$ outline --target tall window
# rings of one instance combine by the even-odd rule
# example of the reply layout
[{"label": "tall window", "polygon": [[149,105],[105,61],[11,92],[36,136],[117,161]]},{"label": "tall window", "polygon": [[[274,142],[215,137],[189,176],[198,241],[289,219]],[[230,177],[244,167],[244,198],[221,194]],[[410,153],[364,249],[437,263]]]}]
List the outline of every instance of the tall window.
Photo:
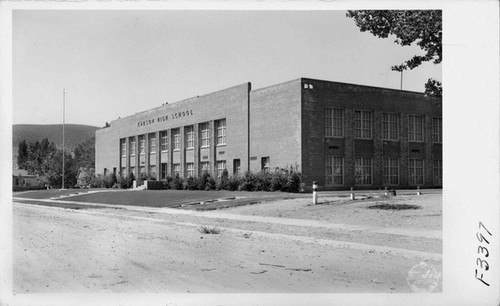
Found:
[{"label": "tall window", "polygon": [[269,172],[270,170],[270,158],[268,157],[262,157],[261,160],[261,170],[266,171],[264,172]]},{"label": "tall window", "polygon": [[204,173],[208,173],[209,171],[209,162],[201,162],[200,167],[201,165],[201,171]]},{"label": "tall window", "polygon": [[161,179],[165,179],[168,175],[168,170],[167,163],[162,163],[161,166]]},{"label": "tall window", "polygon": [[161,151],[167,151],[168,149],[168,135],[167,131],[161,131],[160,134],[160,141]]},{"label": "tall window", "polygon": [[442,118],[433,118],[433,142],[436,143],[442,143]]},{"label": "tall window", "polygon": [[124,157],[126,156],[126,141],[125,139],[121,139],[120,141],[121,151],[121,156]]},{"label": "tall window", "polygon": [[368,139],[372,137],[372,115],[371,111],[355,111],[354,114],[354,123],[355,127],[354,132],[355,132],[354,136],[357,138],[361,138]]},{"label": "tall window", "polygon": [[240,159],[234,159],[233,162],[233,175],[235,175],[236,176],[240,174],[241,168],[241,163]]},{"label": "tall window", "polygon": [[130,167],[130,173],[134,175],[135,177],[135,167]]},{"label": "tall window", "polygon": [[438,186],[442,186],[443,185],[442,178],[442,173],[443,175],[442,168],[442,160],[434,160],[434,185]]},{"label": "tall window", "polygon": [[194,163],[187,163],[186,165],[186,169],[187,177],[194,177]]},{"label": "tall window", "polygon": [[217,145],[221,145],[226,144],[226,119],[222,119],[222,120],[215,121],[216,135],[216,139]]},{"label": "tall window", "polygon": [[217,161],[217,176],[220,177],[221,177],[223,172],[226,168],[226,161]]},{"label": "tall window", "polygon": [[148,141],[149,147],[148,152],[151,153],[155,153],[156,151],[156,135],[155,133],[151,133],[150,135],[149,133],[149,143]]},{"label": "tall window", "polygon": [[208,122],[206,123],[202,123],[198,126],[200,126],[201,142],[201,146],[204,147],[205,147],[210,145],[210,137],[209,126]]},{"label": "tall window", "polygon": [[409,183],[411,185],[423,185],[424,183],[424,177],[423,160],[421,159],[409,159],[408,165]]},{"label": "tall window", "polygon": [[181,140],[180,129],[174,129],[173,131],[172,129],[173,141],[173,149],[175,150],[179,150],[181,147]]},{"label": "tall window", "polygon": [[194,148],[194,126],[190,125],[192,126],[187,126],[185,127],[186,141],[186,148],[189,149]]},{"label": "tall window", "polygon": [[150,165],[148,171],[150,176],[156,178],[157,178],[156,167],[156,165]]},{"label": "tall window", "polygon": [[181,165],[177,163],[178,164],[173,164],[173,173],[174,177],[178,175],[180,178],[181,174]]},{"label": "tall window", "polygon": [[141,177],[143,175],[146,174],[146,170],[145,166],[140,166],[139,169],[139,173]]},{"label": "tall window", "polygon": [[382,135],[383,139],[390,140],[398,140],[399,122],[399,114],[393,113],[383,113],[382,116]]},{"label": "tall window", "polygon": [[342,109],[332,108],[327,108],[329,107],[325,108],[325,136],[330,137],[343,137],[343,111]]},{"label": "tall window", "polygon": [[371,185],[372,183],[372,158],[366,157],[356,157],[355,160],[355,177],[356,185]]},{"label": "tall window", "polygon": [[144,135],[140,135],[139,138],[139,154],[145,154],[145,140]]},{"label": "tall window", "polygon": [[129,140],[130,146],[129,151],[130,149],[130,155],[133,156],[136,154],[136,144],[135,137],[131,137]]},{"label": "tall window", "polygon": [[325,185],[343,185],[343,172],[344,164],[343,157],[335,156],[327,156],[325,163]]},{"label": "tall window", "polygon": [[413,115],[409,115],[408,128],[408,135],[409,141],[423,141],[424,121],[424,117],[422,116]]},{"label": "tall window", "polygon": [[396,158],[386,158],[384,159],[383,172],[383,184],[386,185],[398,185],[399,183],[399,160]]},{"label": "tall window", "polygon": [[120,170],[120,176],[123,178],[125,178],[127,175],[126,171],[126,167],[122,167]]}]

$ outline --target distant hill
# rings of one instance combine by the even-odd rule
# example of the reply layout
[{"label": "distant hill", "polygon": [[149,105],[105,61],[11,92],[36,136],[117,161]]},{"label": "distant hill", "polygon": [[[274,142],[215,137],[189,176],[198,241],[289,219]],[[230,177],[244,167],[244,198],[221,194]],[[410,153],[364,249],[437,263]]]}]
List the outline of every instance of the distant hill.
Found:
[{"label": "distant hill", "polygon": [[[47,137],[50,142],[56,143],[57,147],[62,147],[62,124],[42,125],[22,124],[13,125],[13,154],[17,155],[18,144],[24,139],[27,143],[40,141]],[[71,150],[74,146],[95,136],[95,131],[100,127],[86,125],[70,124],[65,124],[65,144],[66,148]]]}]

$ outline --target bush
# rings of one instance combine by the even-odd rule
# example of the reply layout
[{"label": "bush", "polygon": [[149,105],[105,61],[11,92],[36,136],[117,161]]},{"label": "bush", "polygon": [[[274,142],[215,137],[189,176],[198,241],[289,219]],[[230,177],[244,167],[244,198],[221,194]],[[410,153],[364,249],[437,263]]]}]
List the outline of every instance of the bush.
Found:
[{"label": "bush", "polygon": [[187,190],[198,190],[199,188],[199,179],[191,176],[187,178],[184,183],[184,189]]},{"label": "bush", "polygon": [[179,177],[179,176],[177,173],[176,175],[172,180],[170,183],[170,189],[182,190],[183,188],[183,179]]},{"label": "bush", "polygon": [[121,177],[121,175],[118,179],[118,182],[117,182],[120,187],[120,188],[125,189],[131,188],[133,186],[133,182],[135,179],[135,177],[133,173],[131,172],[125,177]]},{"label": "bush", "polygon": [[171,183],[173,179],[172,177],[168,176],[161,180],[161,181],[163,185],[163,189],[170,189]]},{"label": "bush", "polygon": [[95,188],[110,188],[113,186],[112,177],[109,175],[107,175],[97,174],[91,182],[90,185],[90,187]]},{"label": "bush", "polygon": [[222,176],[218,178],[216,184],[216,189],[219,190],[229,190],[229,180],[228,171],[225,169],[224,169],[221,175]]}]

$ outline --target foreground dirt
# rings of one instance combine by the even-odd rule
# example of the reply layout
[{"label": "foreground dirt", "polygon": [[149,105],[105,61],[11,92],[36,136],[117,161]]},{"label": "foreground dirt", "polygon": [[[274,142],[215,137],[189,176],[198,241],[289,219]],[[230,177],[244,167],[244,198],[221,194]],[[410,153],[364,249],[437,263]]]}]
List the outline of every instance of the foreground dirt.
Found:
[{"label": "foreground dirt", "polygon": [[[406,279],[409,269],[423,261],[441,272],[442,266],[441,261],[417,256],[401,256],[374,246],[365,248],[340,248],[333,245],[317,243],[313,240],[293,239],[304,235],[307,230],[303,227],[283,226],[276,230],[272,225],[255,222],[245,223],[228,220],[188,216],[184,217],[153,213],[111,209],[74,210],[14,203],[14,250],[14,292],[19,293],[117,292],[179,293],[212,292],[236,293],[251,292],[299,292],[410,292]],[[200,224],[215,224],[223,229],[219,234],[209,235],[200,233]],[[332,239],[318,234],[317,239]],[[370,238],[359,242],[369,243]],[[426,251],[423,243],[420,250]],[[435,290],[441,291],[441,285]]]}]

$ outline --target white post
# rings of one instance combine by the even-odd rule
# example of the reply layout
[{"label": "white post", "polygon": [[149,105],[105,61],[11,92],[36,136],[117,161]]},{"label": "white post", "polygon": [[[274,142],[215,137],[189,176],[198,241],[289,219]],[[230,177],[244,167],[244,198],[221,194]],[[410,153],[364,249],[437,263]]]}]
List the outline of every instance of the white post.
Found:
[{"label": "white post", "polygon": [[420,188],[421,187],[417,186],[417,196],[420,196],[421,195]]},{"label": "white post", "polygon": [[351,187],[351,195],[350,193],[351,200],[355,200],[355,195],[353,189],[353,187]]},{"label": "white post", "polygon": [[316,181],[313,181],[313,203],[314,205],[317,204],[317,189],[318,187]]},{"label": "white post", "polygon": [[385,187],[385,194],[387,197],[388,193],[388,187]]}]

